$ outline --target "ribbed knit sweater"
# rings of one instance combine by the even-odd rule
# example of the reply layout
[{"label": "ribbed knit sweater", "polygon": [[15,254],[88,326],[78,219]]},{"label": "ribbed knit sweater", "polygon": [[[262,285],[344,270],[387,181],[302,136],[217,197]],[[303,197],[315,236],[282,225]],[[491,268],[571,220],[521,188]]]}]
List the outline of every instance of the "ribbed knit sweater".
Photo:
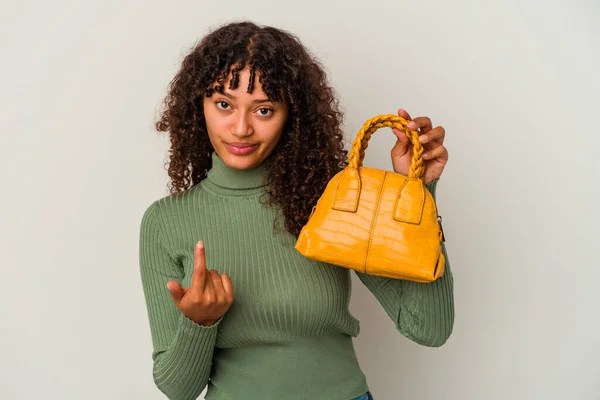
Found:
[{"label": "ribbed knit sweater", "polygon": [[[426,284],[367,275],[347,269],[307,259],[294,249],[295,238],[286,232],[272,229],[276,211],[259,201],[264,192],[264,165],[250,170],[236,170],[228,167],[213,153],[213,165],[206,178],[191,189],[156,200],[145,210],[140,227],[140,263],[141,277],[148,313],[153,346],[153,379],[158,388],[171,399],[196,399],[208,384],[206,400],[296,399],[349,400],[369,390],[365,376],[361,370],[354,350],[352,338],[359,335],[359,322],[349,311],[351,288],[351,273],[356,273],[360,280],[376,298],[401,334],[415,342],[427,346],[441,346],[451,334],[454,319],[453,280],[448,261],[444,276],[432,283]],[[200,240],[204,241],[207,267],[229,275],[234,287],[234,301],[225,315],[212,326],[202,326],[185,317],[174,305],[166,285],[168,280],[177,280],[185,287],[190,287],[194,261],[194,246]],[[435,198],[436,181],[426,185]]]}]

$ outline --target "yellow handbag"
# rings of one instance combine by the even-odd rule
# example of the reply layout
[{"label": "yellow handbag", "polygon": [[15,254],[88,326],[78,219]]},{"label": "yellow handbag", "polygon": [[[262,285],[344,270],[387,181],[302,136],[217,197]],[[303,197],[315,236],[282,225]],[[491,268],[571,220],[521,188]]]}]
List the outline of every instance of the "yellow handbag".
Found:
[{"label": "yellow handbag", "polygon": [[[408,121],[398,115],[388,114],[377,116],[366,121],[356,136],[348,158],[348,166],[332,178],[312,211],[308,221],[299,234],[295,247],[301,254],[310,259],[352,269],[367,274],[426,283],[433,281],[444,275],[445,260],[440,245],[445,240],[435,202],[423,182],[424,167],[422,158],[423,148],[418,139],[418,133],[407,128]],[[405,133],[413,144],[413,155],[408,177],[398,173],[371,168],[361,167],[370,136],[381,127],[396,128]]]}]

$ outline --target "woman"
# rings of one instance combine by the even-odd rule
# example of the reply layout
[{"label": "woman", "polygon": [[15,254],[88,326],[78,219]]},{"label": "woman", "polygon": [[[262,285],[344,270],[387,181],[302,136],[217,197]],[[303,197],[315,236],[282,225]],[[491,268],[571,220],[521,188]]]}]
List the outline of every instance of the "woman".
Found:
[{"label": "woman", "polygon": [[[187,56],[171,85],[157,129],[171,134],[169,175],[172,181],[171,194],[152,203],[143,215],[140,237],[140,267],[153,342],[154,382],[171,399],[195,399],[208,384],[206,399],[372,399],[355,354],[352,339],[359,334],[359,323],[348,311],[351,283],[349,270],[305,259],[294,248],[295,240],[327,183],[346,163],[340,113],[333,92],[320,65],[293,35],[280,30],[247,22],[227,24],[206,36]],[[362,282],[372,292],[403,335],[425,346],[441,346],[450,335],[454,319],[452,274],[447,264],[445,276],[428,285],[356,273]],[[412,119],[410,128],[420,132],[426,151],[425,183],[432,193],[447,160],[443,127],[433,128],[428,117]],[[390,154],[395,172],[407,174],[412,151],[404,134],[394,130],[398,139]],[[411,119],[403,109],[398,115]]]}]

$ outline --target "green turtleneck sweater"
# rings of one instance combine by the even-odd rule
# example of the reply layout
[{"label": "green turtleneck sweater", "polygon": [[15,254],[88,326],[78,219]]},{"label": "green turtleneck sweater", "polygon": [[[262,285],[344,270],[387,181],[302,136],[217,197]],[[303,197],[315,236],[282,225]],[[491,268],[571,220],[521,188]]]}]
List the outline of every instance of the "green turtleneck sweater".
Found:
[{"label": "green turtleneck sweater", "polygon": [[[143,215],[140,232],[140,268],[153,345],[153,375],[156,386],[171,399],[196,399],[208,383],[207,400],[298,399],[349,400],[366,392],[369,388],[354,351],[352,338],[359,334],[359,322],[348,312],[351,289],[351,270],[309,260],[295,250],[295,237],[272,229],[276,211],[262,204],[264,165],[244,171],[229,168],[213,153],[213,165],[206,179],[189,190],[153,201]],[[424,346],[441,346],[452,332],[454,314],[452,273],[447,263],[445,276],[432,283],[426,284],[367,275],[353,271],[376,298],[402,335]],[[234,287],[234,301],[227,313],[212,326],[202,326],[185,317],[174,305],[166,284],[168,280],[177,280],[185,287],[190,287],[194,260],[194,246],[200,239],[205,243],[207,268],[229,274]],[[435,197],[436,180],[427,187]]]}]

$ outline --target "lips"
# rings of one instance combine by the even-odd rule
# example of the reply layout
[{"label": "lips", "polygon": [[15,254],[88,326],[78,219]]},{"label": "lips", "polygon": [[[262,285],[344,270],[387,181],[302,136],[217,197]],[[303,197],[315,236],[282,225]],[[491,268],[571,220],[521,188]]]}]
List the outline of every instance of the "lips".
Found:
[{"label": "lips", "polygon": [[256,144],[246,143],[228,143],[229,146],[231,146],[239,148],[245,148],[258,146]]},{"label": "lips", "polygon": [[258,148],[258,144],[245,143],[235,142],[237,143],[226,143],[226,146],[230,153],[234,154],[235,155],[246,155],[251,153],[257,149]]}]

